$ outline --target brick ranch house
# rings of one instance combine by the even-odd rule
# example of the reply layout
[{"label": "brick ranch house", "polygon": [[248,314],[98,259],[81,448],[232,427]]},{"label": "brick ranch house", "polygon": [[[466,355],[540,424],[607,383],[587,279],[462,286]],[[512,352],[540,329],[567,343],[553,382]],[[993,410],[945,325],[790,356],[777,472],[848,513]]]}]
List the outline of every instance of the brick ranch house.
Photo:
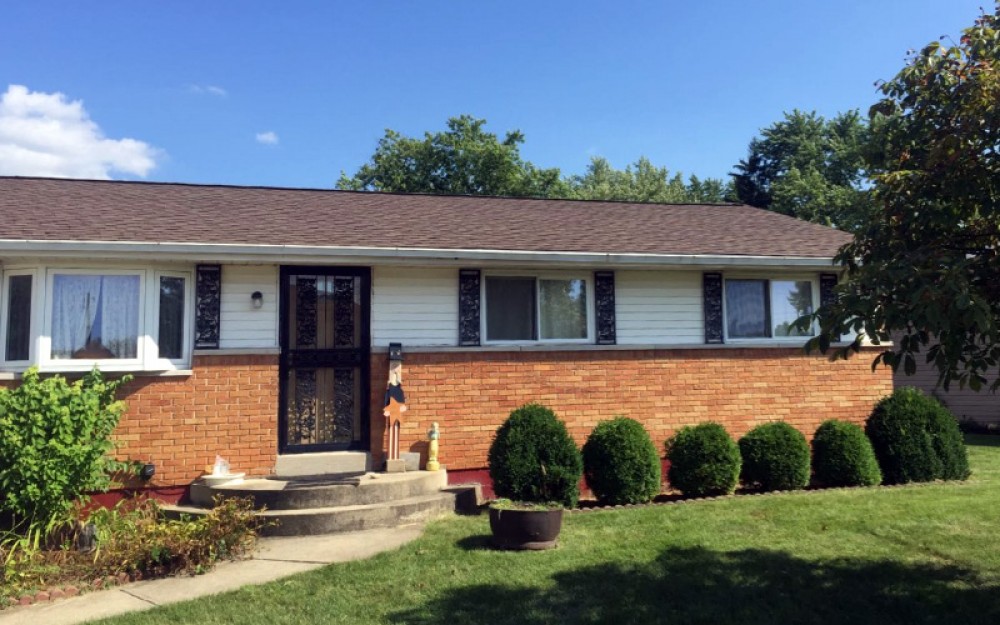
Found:
[{"label": "brick ranch house", "polygon": [[868,353],[842,362],[802,354],[802,336],[790,336],[788,323],[826,298],[837,277],[831,260],[846,233],[743,205],[682,205],[363,193],[337,191],[0,177],[0,346],[0,375],[11,385],[28,365],[68,375],[92,369],[136,374],[125,395],[129,408],[117,431],[121,457],[157,465],[154,486],[184,488],[220,455],[251,476],[266,475],[302,454],[367,454],[370,467],[380,467],[384,452],[382,411],[390,343],[402,343],[407,405],[400,438],[403,450],[426,452],[426,432],[434,420],[441,426],[441,458],[453,482],[482,479],[492,434],[513,408],[533,400],[554,408],[580,444],[598,421],[622,414],[641,420],[659,445],[681,426],[716,419],[737,437],[756,424],[782,418],[810,435],[822,420],[835,417],[861,422],[878,399],[893,390],[890,371],[871,371]]}]

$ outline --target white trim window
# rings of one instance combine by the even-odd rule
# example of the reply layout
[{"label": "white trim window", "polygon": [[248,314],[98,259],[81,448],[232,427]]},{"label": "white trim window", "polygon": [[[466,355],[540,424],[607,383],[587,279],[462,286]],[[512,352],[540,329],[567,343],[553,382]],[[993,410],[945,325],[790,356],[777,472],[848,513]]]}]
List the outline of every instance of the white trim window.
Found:
[{"label": "white trim window", "polygon": [[811,278],[791,278],[769,279],[752,277],[748,278],[725,278],[725,322],[726,338],[732,340],[777,339],[796,339],[815,335],[815,326],[806,333],[792,326],[800,316],[814,312],[818,296],[818,282]]},{"label": "white trim window", "polygon": [[[191,357],[192,295],[192,276],[190,272],[151,269],[46,267],[39,270],[5,272],[2,310],[4,357],[6,368],[16,369],[37,363],[43,371],[85,371],[97,366],[104,370],[175,370],[189,365]],[[43,287],[37,286],[44,275]]]},{"label": "white trim window", "polygon": [[34,294],[37,282],[35,269],[29,270],[12,270],[5,272],[3,284],[2,313],[3,358],[8,365],[26,367],[34,360],[34,340],[36,333]]},{"label": "white trim window", "polygon": [[593,341],[593,287],[588,276],[488,274],[483,281],[483,294],[484,310],[483,330],[486,343],[585,343]]}]

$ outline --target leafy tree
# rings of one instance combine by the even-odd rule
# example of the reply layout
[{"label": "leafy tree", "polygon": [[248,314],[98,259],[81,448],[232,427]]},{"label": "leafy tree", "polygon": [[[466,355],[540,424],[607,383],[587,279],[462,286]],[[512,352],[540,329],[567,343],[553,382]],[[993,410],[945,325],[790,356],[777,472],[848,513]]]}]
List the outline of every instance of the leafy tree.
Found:
[{"label": "leafy tree", "polygon": [[386,130],[370,161],[361,166],[352,177],[342,172],[337,184],[338,189],[369,191],[610,200],[645,202],[707,203],[728,201],[736,197],[731,183],[711,178],[702,180],[692,175],[685,184],[681,174],[670,175],[668,169],[655,167],[647,158],[641,158],[624,170],[616,170],[603,158],[594,158],[583,176],[562,177],[559,168],[540,168],[522,158],[519,151],[525,137],[518,131],[508,132],[502,139],[484,129],[486,120],[464,115],[448,119],[446,132],[424,133],[424,138],[407,137],[391,129]]},{"label": "leafy tree", "polygon": [[656,167],[644,156],[622,170],[616,170],[605,158],[595,157],[591,161],[585,174],[571,177],[569,181],[572,191],[572,197],[576,199],[671,203],[718,203],[726,201],[735,195],[731,185],[717,179],[707,179],[703,181],[692,175],[686,184],[680,173],[671,175],[667,168]]},{"label": "leafy tree", "polygon": [[494,134],[484,130],[486,120],[464,115],[448,119],[446,132],[426,133],[422,139],[405,136],[388,128],[371,159],[349,178],[343,171],[336,185],[340,189],[374,191],[504,196],[565,196],[568,192],[558,169],[541,169],[522,159],[519,149],[525,138],[520,131],[509,131],[502,140]]},{"label": "leafy tree", "polygon": [[826,351],[835,336],[859,333],[850,347],[836,350],[838,357],[857,351],[866,337],[879,344],[898,332],[899,341],[878,355],[873,366],[883,363],[913,373],[921,356],[938,369],[940,383],[947,387],[951,381],[979,389],[1000,359],[1000,89],[1000,5],[983,15],[954,43],[933,42],[911,57],[903,70],[879,88],[884,98],[870,109],[870,124],[878,150],[869,154],[876,210],[836,259],[846,268],[846,279],[838,288],[837,302],[819,309],[820,334],[806,346]]},{"label": "leafy tree", "polygon": [[862,223],[871,203],[864,173],[863,158],[868,132],[867,126],[856,111],[839,114],[829,121],[813,112],[807,113],[795,110],[785,114],[784,119],[763,130],[760,137],[751,141],[747,158],[736,165],[733,176],[736,194],[741,202],[814,222],[854,231]]}]

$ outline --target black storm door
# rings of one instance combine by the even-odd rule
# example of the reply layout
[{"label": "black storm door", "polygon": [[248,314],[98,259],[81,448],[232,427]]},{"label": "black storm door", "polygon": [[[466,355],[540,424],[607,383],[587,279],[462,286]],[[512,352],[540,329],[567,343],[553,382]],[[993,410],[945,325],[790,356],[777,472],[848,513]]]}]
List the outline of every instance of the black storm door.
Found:
[{"label": "black storm door", "polygon": [[365,268],[319,267],[283,267],[281,271],[280,334],[280,379],[279,449],[283,453],[310,452],[356,449],[367,450],[369,442],[370,286],[370,271]]}]

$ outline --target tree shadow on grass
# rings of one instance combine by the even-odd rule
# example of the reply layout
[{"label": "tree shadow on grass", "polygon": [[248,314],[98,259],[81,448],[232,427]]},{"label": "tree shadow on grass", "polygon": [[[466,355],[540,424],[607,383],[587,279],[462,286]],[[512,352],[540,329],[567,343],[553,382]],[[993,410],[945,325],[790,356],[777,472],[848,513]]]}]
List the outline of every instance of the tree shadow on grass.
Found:
[{"label": "tree shadow on grass", "polygon": [[474,535],[463,538],[456,543],[458,547],[466,551],[490,550],[494,549],[492,542],[492,534],[481,534],[479,535]]},{"label": "tree shadow on grass", "polygon": [[975,446],[994,447],[1000,447],[1000,434],[993,433],[995,434],[965,434],[964,438],[967,445]]},{"label": "tree shadow on grass", "polygon": [[421,606],[389,615],[392,623],[447,625],[473,623],[537,625],[556,623],[672,624],[814,624],[835,625],[960,623],[964,625],[1000,622],[1000,588],[981,583],[976,573],[959,567],[848,559],[818,563],[800,559],[783,552],[756,550],[721,553],[699,548],[668,549],[652,562],[593,566],[555,574],[545,589],[517,584],[516,578],[503,585],[475,585],[449,589]]}]

